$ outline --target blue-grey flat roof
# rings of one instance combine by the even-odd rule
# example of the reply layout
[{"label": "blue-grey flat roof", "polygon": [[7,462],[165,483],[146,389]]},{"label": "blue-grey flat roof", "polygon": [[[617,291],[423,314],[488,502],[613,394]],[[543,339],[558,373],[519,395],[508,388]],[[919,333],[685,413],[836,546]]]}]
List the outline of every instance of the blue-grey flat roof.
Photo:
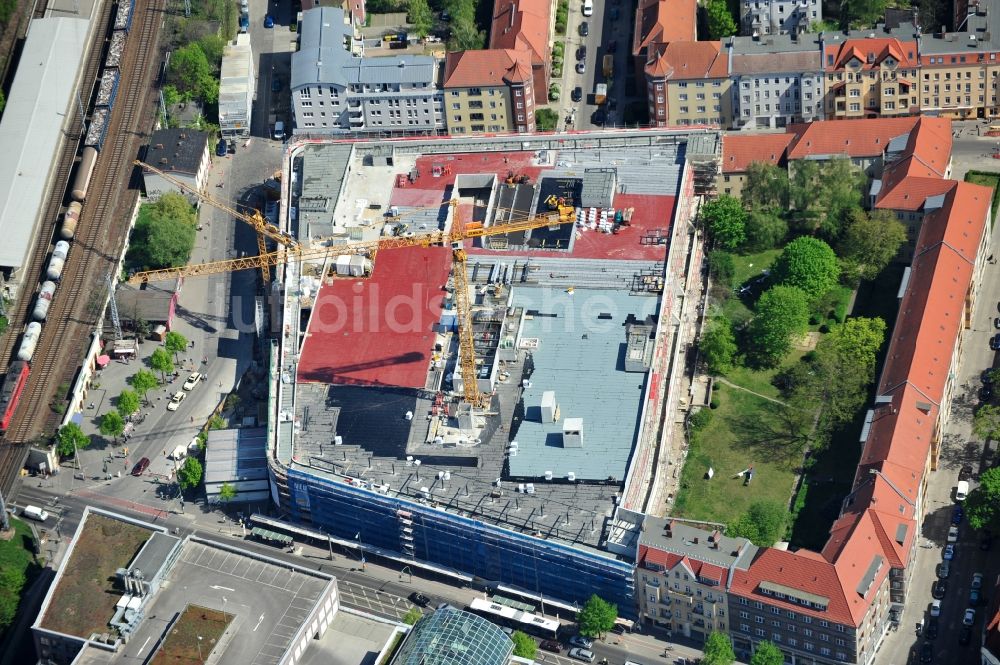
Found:
[{"label": "blue-grey flat roof", "polygon": [[[572,471],[578,479],[604,480],[612,476],[620,481],[625,477],[628,460],[638,433],[640,409],[648,374],[624,372],[625,323],[630,314],[640,321],[656,312],[658,298],[631,294],[623,290],[579,289],[573,293],[549,288],[515,287],[513,296],[514,304],[528,311],[520,340],[535,338],[539,341],[532,352],[533,372],[523,394],[525,416],[517,431],[518,452],[508,460],[512,477],[543,477],[548,470],[557,478],[564,478]],[[567,418],[583,418],[582,448],[563,448],[562,426]],[[554,391],[560,418],[555,422],[541,423],[540,406],[545,391]]]}]

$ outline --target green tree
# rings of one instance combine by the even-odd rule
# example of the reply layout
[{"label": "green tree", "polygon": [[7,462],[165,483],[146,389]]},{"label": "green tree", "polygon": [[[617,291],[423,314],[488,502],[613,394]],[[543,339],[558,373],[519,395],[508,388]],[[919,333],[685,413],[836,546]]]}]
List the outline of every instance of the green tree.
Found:
[{"label": "green tree", "polygon": [[707,258],[708,262],[709,272],[713,280],[722,288],[728,291],[733,285],[733,279],[735,275],[735,262],[732,254],[721,250],[715,250],[708,253]]},{"label": "green tree", "polygon": [[142,205],[132,235],[126,262],[130,267],[141,270],[183,266],[187,263],[196,238],[197,213],[184,196],[174,192],[168,192],[161,195],[157,202]]},{"label": "green tree", "polygon": [[215,430],[226,429],[227,424],[226,420],[222,416],[218,415],[213,415],[209,421],[208,426],[210,430]]},{"label": "green tree", "polygon": [[965,509],[970,525],[976,529],[990,528],[995,529],[1000,527],[1000,467],[993,467],[980,474],[978,486],[970,492],[964,503]]},{"label": "green tree", "polygon": [[811,233],[816,229],[818,215],[815,205],[816,192],[820,175],[820,167],[818,161],[808,160],[797,160],[789,166],[789,206],[790,210],[789,223],[792,228],[800,232]]},{"label": "green tree", "polygon": [[840,3],[841,13],[841,26],[862,29],[874,27],[876,23],[884,19],[886,9],[889,5],[888,0],[844,0]]},{"label": "green tree", "polygon": [[144,369],[140,369],[128,380],[135,390],[143,396],[143,400],[148,404],[148,391],[160,386],[160,382],[152,372]]},{"label": "green tree", "polygon": [[853,281],[861,279],[873,280],[893,259],[906,239],[906,227],[899,221],[894,213],[888,210],[872,210],[869,214],[859,209],[853,211],[839,243],[845,277]]},{"label": "green tree", "polygon": [[748,327],[749,356],[761,367],[776,367],[790,350],[793,337],[803,335],[808,330],[809,314],[808,300],[805,292],[794,286],[779,285],[770,288],[762,294],[757,303],[755,314]]},{"label": "green tree", "polygon": [[836,285],[840,271],[840,266],[835,254],[828,244],[816,238],[804,236],[796,239],[786,245],[772,267],[772,276],[777,284],[796,287],[800,289],[813,299],[820,297]]},{"label": "green tree", "polygon": [[169,352],[173,353],[174,360],[178,362],[178,354],[188,349],[189,341],[185,336],[177,332],[172,331],[165,334],[164,348]]},{"label": "green tree", "polygon": [[606,601],[595,594],[588,599],[576,618],[579,625],[580,634],[589,637],[598,637],[612,629],[617,618],[617,606]]},{"label": "green tree", "polygon": [[751,504],[746,512],[727,526],[727,535],[746,538],[760,547],[770,547],[784,536],[789,513],[786,507],[774,501],[758,501]]},{"label": "green tree", "polygon": [[150,367],[155,370],[159,371],[164,382],[166,381],[166,375],[174,372],[174,363],[169,353],[164,348],[156,348],[149,358]]},{"label": "green tree", "polygon": [[779,215],[775,209],[767,208],[755,208],[748,214],[745,225],[745,241],[743,245],[744,249],[754,252],[771,249],[780,245],[788,233],[788,226],[785,220]]},{"label": "green tree", "polygon": [[552,109],[544,108],[540,108],[536,110],[535,115],[536,126],[539,131],[551,131],[555,130],[558,122],[558,113]]},{"label": "green tree", "polygon": [[200,98],[207,87],[211,87],[214,77],[213,72],[204,50],[196,43],[191,43],[175,50],[171,55],[169,66],[169,77],[171,82],[185,100]]},{"label": "green tree", "polygon": [[715,374],[723,374],[732,368],[733,360],[738,350],[731,322],[723,316],[716,316],[711,319],[701,337],[699,347],[710,373]]},{"label": "green tree", "polygon": [[123,418],[125,418],[139,411],[139,397],[135,390],[123,389],[117,399],[116,408]]},{"label": "green tree", "polygon": [[842,232],[844,221],[850,218],[852,211],[861,207],[863,189],[866,182],[866,177],[861,169],[845,158],[837,158],[824,163],[820,170],[819,186],[814,200],[819,209],[819,229],[831,242],[836,240]]},{"label": "green tree", "polygon": [[737,28],[736,23],[730,11],[726,0],[708,0],[706,7],[707,23],[709,34],[711,40],[719,40],[736,34]]},{"label": "green tree", "polygon": [[535,640],[525,633],[519,630],[513,632],[510,637],[514,644],[513,655],[530,660],[534,660],[537,650],[538,645]]},{"label": "green tree", "polygon": [[81,450],[86,448],[90,445],[91,441],[90,437],[82,431],[79,425],[71,422],[65,425],[58,430],[56,437],[56,449],[60,456],[67,457],[74,455],[77,450]]},{"label": "green tree", "polygon": [[772,208],[778,210],[786,210],[789,204],[789,191],[790,185],[787,171],[781,167],[765,162],[756,161],[749,164],[746,173],[746,179],[742,191],[742,201],[745,207],[751,210],[758,210],[766,208]]},{"label": "green tree", "polygon": [[213,34],[204,36],[198,40],[197,44],[204,54],[211,70],[217,72],[221,70],[221,63],[227,42],[224,38],[218,35]]},{"label": "green tree", "polygon": [[109,411],[104,414],[99,425],[99,431],[106,436],[112,437],[116,440],[124,432],[124,420],[118,411]]},{"label": "green tree", "polygon": [[763,640],[757,646],[750,661],[750,665],[784,665],[784,656],[780,649],[773,643],[767,640]]},{"label": "green tree", "polygon": [[421,39],[426,38],[430,32],[433,26],[433,16],[430,8],[426,0],[409,0],[408,7],[408,21],[412,26]]},{"label": "green tree", "polygon": [[234,485],[226,482],[219,487],[219,500],[224,503],[228,503],[235,499],[238,494],[238,492]]},{"label": "green tree", "polygon": [[723,195],[717,199],[706,202],[702,207],[701,214],[709,234],[713,239],[716,246],[723,249],[732,250],[742,245],[746,238],[745,227],[747,215],[739,200],[731,196]]},{"label": "green tree", "polygon": [[195,457],[187,457],[183,465],[178,469],[177,474],[178,482],[182,490],[187,490],[198,486],[201,481],[203,473],[203,468],[199,460]]},{"label": "green tree", "polygon": [[404,615],[402,619],[403,622],[408,625],[415,625],[423,616],[421,610],[415,607],[411,607]]},{"label": "green tree", "polygon": [[975,412],[973,422],[973,432],[978,438],[996,440],[1000,439],[1000,407],[993,405],[987,404],[982,406]]},{"label": "green tree", "polygon": [[703,651],[704,656],[701,662],[704,665],[731,665],[735,660],[735,653],[728,635],[718,631],[713,631],[706,640]]}]

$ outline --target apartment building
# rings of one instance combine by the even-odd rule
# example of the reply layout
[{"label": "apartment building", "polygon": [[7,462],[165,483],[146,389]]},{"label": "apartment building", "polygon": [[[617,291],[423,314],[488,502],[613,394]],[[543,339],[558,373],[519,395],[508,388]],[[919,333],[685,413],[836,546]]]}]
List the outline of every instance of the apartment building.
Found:
[{"label": "apartment building", "polygon": [[670,125],[705,125],[727,127],[732,125],[732,99],[727,57],[718,41],[700,41],[696,42],[674,42],[656,45],[645,67],[649,105],[650,124],[659,127]]},{"label": "apartment building", "polygon": [[303,12],[298,52],[293,53],[290,84],[295,133],[322,134],[389,132],[435,133],[444,129],[443,94],[439,87],[439,62],[433,57],[408,55],[385,57],[364,57],[354,39],[354,28],[341,8],[321,7]]},{"label": "apartment building", "polygon": [[823,67],[817,39],[793,39],[788,36],[768,39],[732,38],[727,44],[728,68],[732,84],[732,102],[733,124],[734,128],[780,128],[795,122],[807,122],[824,117],[823,98],[824,82]]},{"label": "apartment building", "polygon": [[693,42],[697,40],[697,0],[640,0],[636,9],[632,47],[632,54],[636,64],[636,71],[642,71],[650,55],[656,46],[676,41]]},{"label": "apartment building", "polygon": [[825,98],[825,118],[830,119],[879,117],[919,113],[917,41],[901,39],[895,36],[854,38],[839,33],[821,40],[826,75]]},{"label": "apartment building", "polygon": [[744,538],[724,537],[719,530],[709,531],[675,520],[645,516],[639,538],[635,585],[640,604],[640,616],[643,620],[702,643],[712,631],[728,632],[730,621],[727,591],[732,571],[747,568],[759,549]]},{"label": "apartment building", "polygon": [[743,35],[801,34],[807,32],[811,24],[822,20],[822,2],[818,0],[741,0],[741,30]]},{"label": "apartment building", "polygon": [[739,135],[731,133],[722,135],[722,152],[723,156],[717,183],[717,190],[722,193],[737,198],[741,197],[750,164],[754,162],[761,162],[775,166],[786,167],[786,151],[797,135],[791,132],[784,133]]},{"label": "apartment building", "polygon": [[535,130],[534,110],[535,106],[533,75],[529,54],[526,50],[491,49],[449,53],[446,59],[444,79],[444,103],[448,132],[456,136],[474,133],[511,131],[528,132]]},{"label": "apartment building", "polygon": [[495,0],[489,42],[489,50],[503,50],[526,51],[530,59],[532,74],[532,84],[535,90],[543,91],[547,95],[551,66],[551,35],[554,28],[553,4],[548,0]]}]

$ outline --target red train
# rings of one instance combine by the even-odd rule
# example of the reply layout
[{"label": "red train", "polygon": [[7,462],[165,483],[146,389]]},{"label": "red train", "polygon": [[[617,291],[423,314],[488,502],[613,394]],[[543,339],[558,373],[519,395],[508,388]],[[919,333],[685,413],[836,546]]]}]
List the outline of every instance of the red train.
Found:
[{"label": "red train", "polygon": [[16,360],[11,364],[0,388],[0,411],[2,411],[2,420],[0,420],[0,431],[7,431],[14,413],[16,409],[30,373],[29,363],[21,360]]}]

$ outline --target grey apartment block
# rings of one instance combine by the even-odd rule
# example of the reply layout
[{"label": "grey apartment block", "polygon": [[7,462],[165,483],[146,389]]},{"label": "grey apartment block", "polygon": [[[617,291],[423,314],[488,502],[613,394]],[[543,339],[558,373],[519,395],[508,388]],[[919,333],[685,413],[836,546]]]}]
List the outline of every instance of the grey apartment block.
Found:
[{"label": "grey apartment block", "polygon": [[303,12],[299,49],[292,55],[291,90],[295,133],[322,134],[340,134],[352,132],[405,132],[432,133],[444,129],[443,94],[438,85],[440,67],[433,57],[408,55],[365,58],[360,41],[355,41],[353,27],[345,22],[344,11],[338,8],[320,7]]},{"label": "grey apartment block", "polygon": [[751,129],[780,128],[795,122],[806,122],[823,119],[823,89],[824,83],[820,44],[818,40],[779,36],[757,39],[740,37],[732,38],[727,45],[731,86],[734,127]]},{"label": "grey apartment block", "polygon": [[741,24],[742,34],[749,36],[756,35],[772,35],[805,33],[809,28],[810,23],[822,20],[822,3],[818,0],[741,0]]}]

